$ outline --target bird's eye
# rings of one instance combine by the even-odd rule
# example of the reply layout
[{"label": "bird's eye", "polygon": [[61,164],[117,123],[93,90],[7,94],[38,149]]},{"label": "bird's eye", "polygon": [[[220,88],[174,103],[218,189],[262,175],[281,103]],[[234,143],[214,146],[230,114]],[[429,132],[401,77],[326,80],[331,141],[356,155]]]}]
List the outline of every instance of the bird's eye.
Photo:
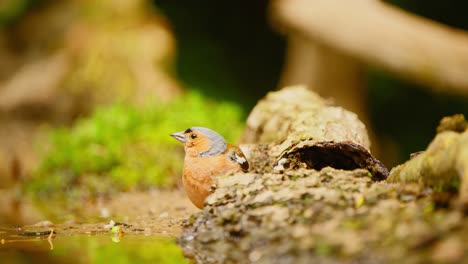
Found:
[{"label": "bird's eye", "polygon": [[189,136],[193,139],[197,138],[197,135],[196,134],[192,134]]}]

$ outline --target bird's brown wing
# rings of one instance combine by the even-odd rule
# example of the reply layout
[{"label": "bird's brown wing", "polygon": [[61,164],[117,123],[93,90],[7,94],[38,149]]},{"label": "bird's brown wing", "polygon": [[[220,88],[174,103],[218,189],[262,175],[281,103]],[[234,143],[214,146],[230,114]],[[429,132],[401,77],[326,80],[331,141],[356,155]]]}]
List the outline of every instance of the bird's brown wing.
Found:
[{"label": "bird's brown wing", "polygon": [[239,164],[243,172],[247,172],[249,168],[249,164],[245,156],[241,150],[237,147],[235,146],[229,145],[229,148],[230,150],[228,154],[231,160]]}]

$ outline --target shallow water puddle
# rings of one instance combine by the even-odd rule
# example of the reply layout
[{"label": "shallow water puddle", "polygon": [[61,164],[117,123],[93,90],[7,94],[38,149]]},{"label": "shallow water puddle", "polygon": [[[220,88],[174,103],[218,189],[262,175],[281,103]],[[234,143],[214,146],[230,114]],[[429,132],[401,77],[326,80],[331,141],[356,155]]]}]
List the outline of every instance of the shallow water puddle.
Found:
[{"label": "shallow water puddle", "polygon": [[187,260],[183,257],[181,249],[176,245],[174,238],[170,237],[139,234],[120,234],[116,233],[76,234],[71,235],[57,231],[52,234],[50,228],[42,228],[44,231],[28,230],[24,230],[12,228],[0,228],[0,258],[2,263],[121,263],[187,263]]},{"label": "shallow water puddle", "polygon": [[[79,215],[75,215],[59,206],[47,201],[46,206],[37,208],[47,208],[34,217],[28,217],[32,207],[24,207],[19,215],[24,217],[0,217],[0,263],[119,263],[188,263],[175,241],[182,229],[182,223],[186,221],[190,215],[198,210],[190,203],[181,190],[162,191],[118,194],[98,206],[91,204],[81,204],[78,211]],[[16,222],[21,228],[15,228]],[[16,220],[7,222],[8,218]]]}]

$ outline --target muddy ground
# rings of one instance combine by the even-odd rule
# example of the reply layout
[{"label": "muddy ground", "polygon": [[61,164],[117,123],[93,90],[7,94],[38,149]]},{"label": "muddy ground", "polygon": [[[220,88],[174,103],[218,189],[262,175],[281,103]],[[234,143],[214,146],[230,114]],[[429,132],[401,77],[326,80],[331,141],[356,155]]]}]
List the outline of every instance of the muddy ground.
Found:
[{"label": "muddy ground", "polygon": [[[16,216],[19,221],[20,225],[16,224],[18,231],[24,232],[45,231],[54,228],[58,236],[67,235],[109,233],[112,225],[110,222],[113,221],[122,227],[125,234],[160,235],[176,238],[181,232],[183,223],[194,213],[200,210],[192,205],[182,190],[177,189],[172,191],[168,190],[159,190],[148,192],[140,192],[122,193],[108,200],[83,205],[79,218],[58,207],[57,210],[63,210],[63,214],[56,219],[50,219],[46,217],[28,201],[21,201],[15,211],[11,210]],[[13,200],[11,192],[3,190],[0,194],[4,197],[9,197],[11,203]],[[10,219],[9,225],[12,226],[14,219]]]}]

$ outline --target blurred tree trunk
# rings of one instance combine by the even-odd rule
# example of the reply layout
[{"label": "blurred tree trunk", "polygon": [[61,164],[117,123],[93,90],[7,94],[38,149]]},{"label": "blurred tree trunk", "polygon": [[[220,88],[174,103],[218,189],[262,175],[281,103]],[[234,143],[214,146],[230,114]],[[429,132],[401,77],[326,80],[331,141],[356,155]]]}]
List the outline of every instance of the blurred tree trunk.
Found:
[{"label": "blurred tree trunk", "polygon": [[271,8],[273,21],[281,31],[289,36],[298,35],[352,57],[362,63],[376,66],[402,77],[424,85],[435,90],[468,96],[468,75],[466,71],[468,67],[468,37],[467,33],[397,9],[379,1],[363,0],[346,1],[334,0],[276,0],[271,3]]},{"label": "blurred tree trunk", "polygon": [[366,106],[366,96],[361,65],[348,56],[321,44],[309,41],[298,35],[292,35],[288,37],[288,45],[285,66],[282,75],[279,87],[284,87],[292,85],[306,85],[311,89],[323,96],[333,98],[341,106],[359,115],[361,119],[366,120],[367,111]]},{"label": "blurred tree trunk", "polygon": [[357,114],[366,126],[372,142],[372,151],[376,156],[380,156],[377,140],[370,124],[370,118],[368,114],[367,103],[367,96],[362,65],[352,58],[345,54],[316,42],[313,42],[298,34],[292,34],[288,36],[288,44],[285,62],[280,82],[278,88],[294,85],[304,85],[321,95],[323,97],[332,99],[338,105]]}]

